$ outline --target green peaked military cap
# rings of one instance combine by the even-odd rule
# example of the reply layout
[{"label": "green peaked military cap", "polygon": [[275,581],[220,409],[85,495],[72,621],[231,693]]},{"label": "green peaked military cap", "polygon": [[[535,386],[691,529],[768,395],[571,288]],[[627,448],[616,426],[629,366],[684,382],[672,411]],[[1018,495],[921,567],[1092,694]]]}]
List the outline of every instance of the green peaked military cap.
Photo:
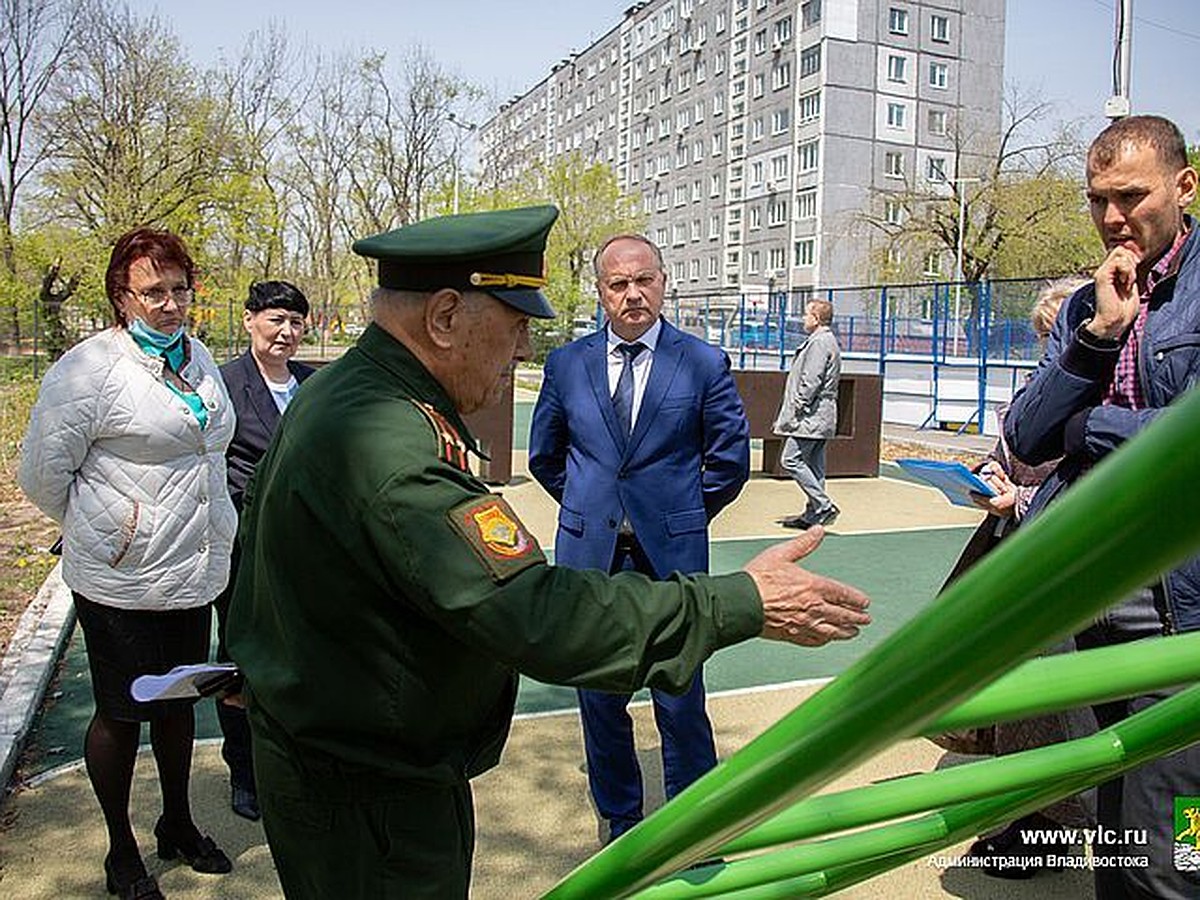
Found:
[{"label": "green peaked military cap", "polygon": [[546,284],[544,254],[548,234],[560,211],[554,206],[546,205],[432,218],[354,242],[352,250],[359,255],[378,260],[380,287],[399,290],[432,291],[444,288],[484,291],[528,316],[553,319],[556,314],[540,289]]}]

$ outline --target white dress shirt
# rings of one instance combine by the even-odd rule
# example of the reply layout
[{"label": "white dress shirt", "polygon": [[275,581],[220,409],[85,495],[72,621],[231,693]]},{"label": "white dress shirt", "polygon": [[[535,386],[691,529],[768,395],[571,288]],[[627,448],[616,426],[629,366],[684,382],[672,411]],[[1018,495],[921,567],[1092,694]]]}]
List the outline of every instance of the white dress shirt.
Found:
[{"label": "white dress shirt", "polygon": [[645,347],[632,362],[633,388],[633,398],[631,414],[631,427],[636,423],[651,368],[653,355],[661,330],[662,320],[657,318],[651,327],[633,342],[626,341],[615,334],[610,326],[606,327],[607,343],[607,369],[609,392],[610,397],[615,393],[625,358],[619,346],[628,343],[642,343]]}]

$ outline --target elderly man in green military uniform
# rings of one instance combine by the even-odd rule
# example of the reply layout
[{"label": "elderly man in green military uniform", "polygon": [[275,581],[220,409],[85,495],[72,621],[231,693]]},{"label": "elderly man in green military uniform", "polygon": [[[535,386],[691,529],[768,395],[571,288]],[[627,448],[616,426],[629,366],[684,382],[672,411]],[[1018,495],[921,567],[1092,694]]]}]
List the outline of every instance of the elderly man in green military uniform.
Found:
[{"label": "elderly man in green military uniform", "polygon": [[379,287],[372,296],[373,323],[345,356],[310,378],[289,408],[248,494],[241,535],[244,551],[229,623],[229,650],[244,671],[265,830],[285,893],[289,898],[459,898],[467,896],[475,831],[469,779],[497,764],[510,725],[519,671],[546,682],[625,692],[647,685],[682,691],[704,659],[721,647],[758,635],[810,646],[852,637],[869,621],[862,593],[793,565],[820,542],[820,528],[758,556],[740,574],[677,576],[658,584],[641,575],[555,569],[509,506],[469,472],[468,455],[479,452],[461,416],[495,401],[528,351],[528,319],[555,315],[542,294],[545,242],[558,210],[536,207],[433,219],[357,242],[355,252],[379,260]]}]

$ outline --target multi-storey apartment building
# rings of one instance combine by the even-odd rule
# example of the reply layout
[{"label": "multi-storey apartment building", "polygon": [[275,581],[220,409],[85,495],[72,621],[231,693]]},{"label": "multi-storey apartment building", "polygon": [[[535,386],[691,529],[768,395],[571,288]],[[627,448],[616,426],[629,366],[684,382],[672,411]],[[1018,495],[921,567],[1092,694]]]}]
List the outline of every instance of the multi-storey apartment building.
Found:
[{"label": "multi-storey apartment building", "polygon": [[[917,213],[913,198],[942,196],[977,172],[1000,134],[1005,0],[650,0],[625,9],[621,22],[592,45],[553,66],[547,79],[504,105],[479,131],[485,178],[503,183],[518,176],[528,163],[578,151],[584,159],[612,166],[624,191],[641,198],[650,236],[664,249],[673,284],[681,293],[774,286],[802,297],[806,288],[863,283],[886,246],[884,231],[866,224],[867,217],[884,223]],[[925,263],[950,276],[955,260],[944,252]]]}]

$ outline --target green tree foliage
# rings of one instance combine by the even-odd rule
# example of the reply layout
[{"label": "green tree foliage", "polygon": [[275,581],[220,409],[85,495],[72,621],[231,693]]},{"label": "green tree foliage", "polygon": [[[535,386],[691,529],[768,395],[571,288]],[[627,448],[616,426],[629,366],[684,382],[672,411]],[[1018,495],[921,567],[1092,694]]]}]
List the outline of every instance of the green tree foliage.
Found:
[{"label": "green tree foliage", "polygon": [[17,253],[16,222],[18,198],[56,148],[53,140],[37,134],[38,120],[45,112],[50,91],[72,50],[81,7],[72,0],[0,0],[0,302],[7,311],[2,341],[13,346],[20,346],[24,313],[32,312],[32,303],[21,299],[28,296],[29,273],[23,272]]},{"label": "green tree foliage", "polygon": [[47,207],[54,215],[111,240],[130,227],[150,223],[164,224],[188,236],[196,230],[198,218],[211,206],[211,186],[222,179],[225,135],[214,100],[208,95],[178,41],[155,16],[139,19],[128,9],[97,3],[90,6],[80,29],[80,44],[63,72],[57,88],[57,108],[46,124],[59,146],[54,165],[45,173]]},{"label": "green tree foliage", "polygon": [[556,320],[534,320],[533,335],[536,355],[540,358],[550,349],[570,339],[574,319],[593,318],[596,302],[592,257],[602,242],[613,234],[628,232],[641,233],[647,221],[633,198],[623,193],[611,168],[600,163],[590,163],[577,151],[559,158],[547,165],[537,162],[529,163],[513,187],[502,187],[493,182],[486,188],[479,186],[461,192],[460,207],[463,211],[548,203],[558,207],[560,215],[550,235],[546,254],[548,283],[546,292],[557,313]]},{"label": "green tree foliage", "polygon": [[[985,131],[972,132],[955,122],[950,137],[952,145],[939,178],[931,171],[911,174],[900,190],[876,191],[861,219],[874,246],[870,279],[891,283],[954,279],[961,250],[962,278],[969,283],[989,278],[1037,278],[1081,271],[1097,264],[1099,247],[1084,203],[1083,148],[1067,126],[1046,137],[1043,122],[1050,108],[1010,90],[1004,105],[1004,126],[997,141],[987,140]],[[972,290],[964,314],[975,315],[976,295]]]}]

